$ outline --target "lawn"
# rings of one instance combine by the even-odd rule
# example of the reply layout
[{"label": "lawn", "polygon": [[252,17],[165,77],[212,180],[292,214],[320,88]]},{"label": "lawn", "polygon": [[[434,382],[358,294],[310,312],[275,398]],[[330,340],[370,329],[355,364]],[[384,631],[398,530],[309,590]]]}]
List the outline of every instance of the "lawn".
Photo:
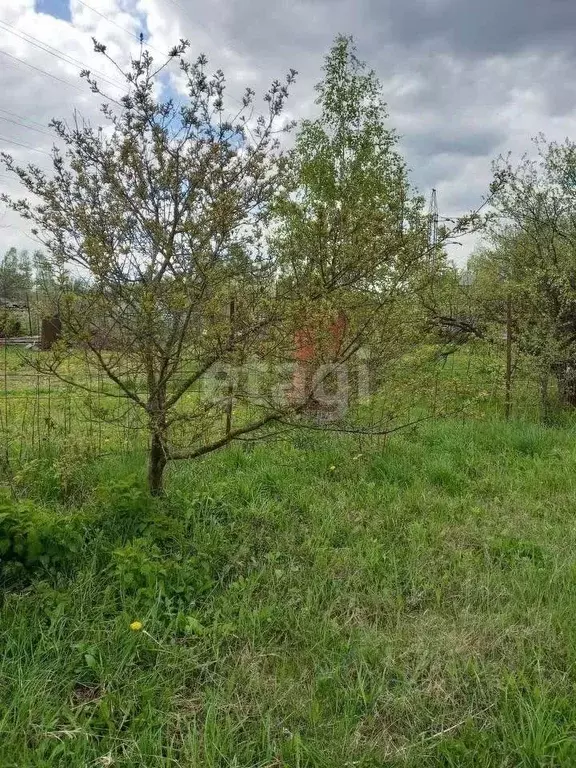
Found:
[{"label": "lawn", "polygon": [[233,449],[170,469],[167,499],[151,502],[144,493],[141,456],[66,462],[37,459],[21,469],[0,507],[0,528],[5,557],[0,660],[0,764],[3,768],[53,766],[182,766],[186,768],[290,768],[362,766],[564,766],[576,764],[576,431],[491,421],[444,420],[371,444],[315,433],[300,433],[285,441]]}]

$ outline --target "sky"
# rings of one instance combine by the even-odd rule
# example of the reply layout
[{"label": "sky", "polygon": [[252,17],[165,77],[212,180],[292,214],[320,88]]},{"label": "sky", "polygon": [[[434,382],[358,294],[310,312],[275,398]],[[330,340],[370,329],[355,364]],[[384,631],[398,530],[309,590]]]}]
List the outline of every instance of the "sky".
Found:
[{"label": "sky", "polygon": [[[263,0],[0,0],[0,150],[8,151],[21,161],[47,166],[52,139],[47,125],[52,117],[70,118],[75,110],[94,123],[99,123],[98,101],[79,78],[80,68],[95,69],[106,76],[109,96],[117,97],[123,92],[113,67],[93,52],[92,36],[106,44],[111,55],[123,66],[137,53],[141,31],[153,55],[159,58],[183,36],[190,40],[192,54],[206,53],[213,67],[225,70],[232,96],[248,86],[263,94],[270,82],[292,67],[300,72],[288,105],[290,116],[297,118],[314,115],[314,85],[321,77],[322,60],[337,33],[354,35],[359,54],[379,75],[390,115],[390,125],[398,131],[413,183],[426,198],[437,188],[440,216],[455,217],[481,205],[491,179],[491,163],[499,154],[533,152],[531,138],[542,132],[550,139],[576,138],[576,88],[575,65],[576,0],[413,0],[293,0],[281,3]],[[0,205],[0,247],[35,248],[26,224]],[[17,194],[19,186],[0,168],[0,190]],[[453,255],[462,264],[477,242],[469,237]]]}]

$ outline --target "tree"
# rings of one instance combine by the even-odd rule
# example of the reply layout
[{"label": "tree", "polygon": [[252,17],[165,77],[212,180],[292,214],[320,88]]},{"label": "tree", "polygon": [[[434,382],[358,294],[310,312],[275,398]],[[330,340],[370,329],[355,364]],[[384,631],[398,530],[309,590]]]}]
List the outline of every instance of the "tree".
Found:
[{"label": "tree", "polygon": [[[189,44],[184,40],[170,52],[168,61],[177,59],[188,97],[184,105],[155,97],[166,62],[156,66],[146,50],[124,75],[129,92],[119,103],[102,105],[107,131],[92,127],[76,116],[71,126],[57,119],[52,124],[66,147],[66,155],[54,149],[52,175],[32,166],[17,167],[10,156],[2,155],[5,164],[40,201],[3,199],[32,223],[64,286],[66,276],[85,277],[90,287],[84,292],[61,290],[59,304],[64,337],[61,346],[42,365],[65,380],[62,363],[70,353],[82,356],[108,376],[107,396],[126,400],[143,413],[150,433],[149,484],[152,493],[161,493],[164,469],[169,459],[195,457],[271,420],[264,415],[221,437],[206,422],[221,412],[220,402],[187,396],[216,363],[227,361],[236,350],[257,340],[262,330],[276,323],[276,314],[267,304],[271,266],[260,252],[261,228],[266,225],[269,203],[282,170],[282,157],[275,133],[294,73],[290,72],[284,84],[275,81],[265,96],[268,113],[252,120],[254,93],[248,88],[234,120],[226,119],[224,102],[225,80],[221,71],[209,76],[204,56],[191,63],[185,56]],[[193,447],[177,451],[169,442],[171,430],[183,423],[199,427],[190,438]],[[233,330],[224,311],[235,293],[242,296]],[[83,73],[93,91],[100,94],[100,87],[87,71]],[[95,42],[95,50],[106,56],[106,47]]]},{"label": "tree", "polygon": [[480,263],[485,274],[491,272],[514,298],[516,320],[514,332],[519,349],[531,357],[546,382],[550,372],[556,377],[561,403],[576,407],[576,144],[567,140],[563,143],[548,143],[541,138],[536,141],[538,155],[536,159],[525,158],[515,168],[509,158],[500,160],[495,167],[499,178],[506,182],[499,185],[493,201],[499,216],[491,233],[491,247],[486,250]]},{"label": "tree", "polygon": [[23,317],[17,310],[29,304],[29,292],[33,286],[32,270],[29,257],[26,251],[19,252],[15,247],[8,249],[0,259],[0,337],[7,337],[21,334]]},{"label": "tree", "polygon": [[[380,83],[374,73],[358,60],[352,38],[339,36],[325,61],[323,80],[316,86],[319,117],[302,122],[290,159],[288,185],[276,208],[277,220],[272,245],[282,272],[282,288],[298,296],[297,312],[302,330],[310,329],[308,335],[316,354],[311,374],[318,365],[329,362],[338,365],[354,356],[362,346],[370,345],[373,375],[393,357],[405,353],[413,326],[407,321],[406,303],[418,283],[430,279],[430,252],[422,199],[411,190],[405,165],[397,149],[398,138],[389,125]],[[334,355],[334,327],[340,328],[338,355]]]},{"label": "tree", "polygon": [[24,251],[19,252],[16,248],[12,247],[0,258],[0,297],[7,300],[17,303],[26,301],[28,293],[32,290],[33,284],[33,279],[31,263],[28,253]]},{"label": "tree", "polygon": [[[282,111],[295,71],[290,71],[284,84],[274,81],[265,97],[267,113],[254,118],[254,94],[249,88],[233,120],[226,117],[224,75],[208,75],[206,58],[188,61],[186,40],[172,50],[168,60],[176,60],[188,95],[184,105],[158,99],[163,68],[145,50],[124,76],[130,92],[119,101],[102,107],[107,130],[94,129],[76,116],[71,126],[55,120],[53,126],[66,147],[65,155],[54,149],[51,175],[33,166],[19,167],[5,154],[4,163],[40,201],[3,199],[32,223],[59,277],[59,309],[63,332],[62,342],[37,364],[71,384],[93,392],[90,382],[70,379],[63,364],[71,355],[83,358],[89,370],[96,366],[108,381],[104,394],[140,413],[150,437],[148,480],[151,493],[161,493],[167,461],[195,458],[242,438],[266,436],[275,425],[303,413],[331,373],[342,367],[375,327],[375,319],[393,310],[392,298],[405,292],[425,260],[426,246],[417,198],[409,198],[405,169],[394,150],[395,136],[383,126],[384,111],[376,79],[357,62],[348,39],[340,38],[327,59],[325,83],[318,88],[323,117],[304,125],[294,153],[287,158],[275,133],[282,128]],[[347,337],[327,350],[329,364],[303,399],[286,396],[286,365],[293,365],[293,339],[305,320],[326,328],[333,310],[347,313]],[[86,278],[86,290],[72,290],[71,279]],[[94,92],[101,93],[97,81],[83,72]],[[105,46],[95,43],[97,51],[107,56]]]}]

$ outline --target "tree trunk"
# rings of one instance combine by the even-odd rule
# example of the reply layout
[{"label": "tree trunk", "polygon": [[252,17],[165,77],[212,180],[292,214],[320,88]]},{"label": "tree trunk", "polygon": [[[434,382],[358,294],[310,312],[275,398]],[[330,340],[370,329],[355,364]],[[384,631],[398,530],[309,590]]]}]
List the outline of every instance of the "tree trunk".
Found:
[{"label": "tree trunk", "polygon": [[164,438],[160,432],[156,430],[152,432],[149,456],[148,477],[148,487],[152,496],[160,496],[164,494],[164,471],[167,463],[167,459]]},{"label": "tree trunk", "polygon": [[164,471],[168,460],[167,437],[166,390],[165,385],[155,383],[150,375],[149,380],[149,400],[148,404],[151,438],[150,444],[148,474],[148,487],[152,496],[160,496],[164,494]]},{"label": "tree trunk", "polygon": [[567,407],[576,408],[576,362],[571,360],[563,360],[553,364],[552,369],[557,380],[558,386],[558,394],[561,405]]}]

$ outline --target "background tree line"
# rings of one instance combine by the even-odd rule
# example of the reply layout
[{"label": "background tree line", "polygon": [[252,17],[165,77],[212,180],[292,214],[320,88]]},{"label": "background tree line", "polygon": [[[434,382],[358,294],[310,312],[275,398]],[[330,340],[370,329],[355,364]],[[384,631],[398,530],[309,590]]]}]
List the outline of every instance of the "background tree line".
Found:
[{"label": "background tree line", "polygon": [[540,380],[541,410],[544,418],[549,419],[554,399],[562,406],[573,408],[576,402],[576,144],[567,138],[564,143],[548,142],[540,136],[535,141],[537,158],[524,157],[515,165],[510,157],[498,159],[494,164],[495,180],[492,190],[490,215],[485,226],[483,241],[470,260],[465,270],[450,268],[439,285],[428,297],[427,306],[438,327],[451,328],[461,343],[475,337],[500,346],[506,339],[515,357],[522,358]]},{"label": "background tree line", "polygon": [[[48,257],[38,249],[31,254],[27,251],[11,247],[0,258],[0,336],[5,337],[31,334],[35,335],[39,333],[42,318],[49,318],[58,313],[58,298],[64,283]],[[85,281],[68,276],[65,281],[67,288],[79,292],[86,289]]]}]

